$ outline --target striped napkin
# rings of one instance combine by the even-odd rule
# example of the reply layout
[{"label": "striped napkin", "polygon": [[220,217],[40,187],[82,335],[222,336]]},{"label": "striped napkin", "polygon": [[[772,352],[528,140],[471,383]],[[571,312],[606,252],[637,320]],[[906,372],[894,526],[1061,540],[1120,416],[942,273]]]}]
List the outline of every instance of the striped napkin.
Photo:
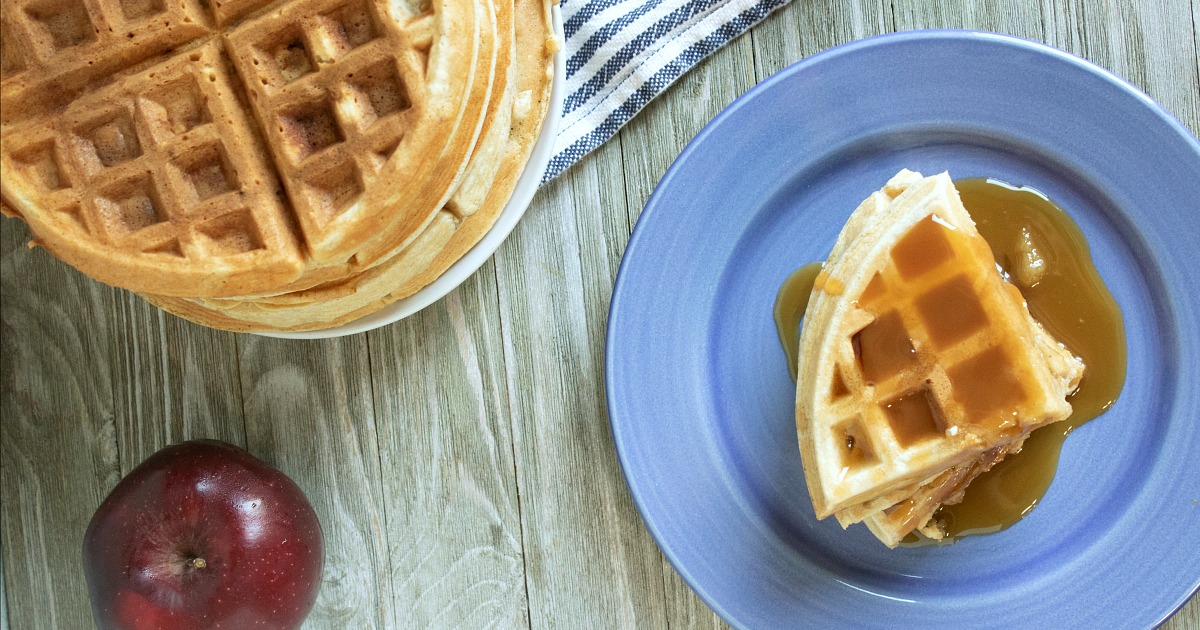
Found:
[{"label": "striped napkin", "polygon": [[611,137],[644,106],[690,68],[778,8],[788,0],[562,0],[561,5],[565,38],[566,64],[566,95],[554,152],[542,181],[549,181]]}]

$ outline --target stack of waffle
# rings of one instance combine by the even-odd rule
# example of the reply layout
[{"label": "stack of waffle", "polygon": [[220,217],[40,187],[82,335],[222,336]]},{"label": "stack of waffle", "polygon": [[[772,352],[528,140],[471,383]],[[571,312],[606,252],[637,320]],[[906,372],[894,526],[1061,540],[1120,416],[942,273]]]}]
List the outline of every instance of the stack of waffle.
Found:
[{"label": "stack of waffle", "polygon": [[947,174],[928,177],[904,170],[853,211],[816,282],[801,334],[797,386],[797,428],[807,484],[818,519],[834,515],[844,527],[863,520],[877,538],[892,548],[915,530],[936,540],[945,534],[934,515],[940,506],[961,500],[965,486],[1008,454],[1018,451],[1031,430],[1068,418],[1072,410],[1065,398],[1077,388],[1085,366],[1031,317],[1019,290],[1001,277],[988,244],[981,238]]},{"label": "stack of waffle", "polygon": [[0,16],[0,164],[3,210],[28,222],[37,243],[93,278],[140,293],[154,304],[199,323],[236,331],[292,331],[330,328],[371,313],[430,284],[483,237],[507,203],[542,127],[549,101],[555,51],[549,0],[3,0]]}]

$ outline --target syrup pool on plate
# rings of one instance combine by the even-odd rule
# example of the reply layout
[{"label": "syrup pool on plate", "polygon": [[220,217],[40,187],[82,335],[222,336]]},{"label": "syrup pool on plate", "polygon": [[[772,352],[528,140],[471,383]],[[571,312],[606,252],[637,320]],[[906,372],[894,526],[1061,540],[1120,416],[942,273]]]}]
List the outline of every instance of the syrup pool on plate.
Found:
[{"label": "syrup pool on plate", "polygon": [[[1053,480],[1064,439],[1075,428],[1108,410],[1118,397],[1125,381],[1126,351],[1122,313],[1095,269],[1084,235],[1066,213],[1038,191],[988,178],[971,178],[954,182],[964,205],[975,221],[978,231],[988,243],[1005,278],[1020,289],[1034,318],[1087,366],[1077,391],[1067,398],[1074,410],[1068,419],[1033,431],[1018,454],[1009,455],[991,470],[979,476],[968,486],[962,503],[942,507],[937,514],[951,540],[967,535],[1000,531],[1014,524],[1037,505]],[[812,262],[796,270],[782,283],[775,303],[774,318],[792,378],[796,377],[799,329],[812,289],[822,278],[820,262]]]}]

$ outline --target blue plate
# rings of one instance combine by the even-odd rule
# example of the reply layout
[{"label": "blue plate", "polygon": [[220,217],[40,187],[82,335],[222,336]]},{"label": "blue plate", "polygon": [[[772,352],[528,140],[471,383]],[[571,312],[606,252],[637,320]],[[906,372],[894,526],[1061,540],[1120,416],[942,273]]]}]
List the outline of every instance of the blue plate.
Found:
[{"label": "blue plate", "polygon": [[[628,485],[650,531],[680,574],[719,615],[739,627],[1148,627],[1164,620],[1200,586],[1200,402],[1195,371],[1200,362],[1200,145],[1180,123],[1138,90],[1095,65],[1039,44],[993,34],[935,31],[886,35],[834,48],[789,67],[746,93],[705,127],[669,169],[644,209],[625,253],[611,303],[606,355],[609,410],[613,434]],[[1087,235],[1097,266],[1124,312],[1129,354],[1127,383],[1117,405],[1067,439],[1056,479],[1039,507],[1009,530],[947,546],[887,550],[860,525],[843,532],[834,520],[815,521],[803,479],[794,430],[793,387],[774,329],[771,311],[777,288],[791,270],[826,256],[851,209],[904,167],[930,174],[947,169],[954,178],[990,176],[1040,189],[1069,213]]]}]

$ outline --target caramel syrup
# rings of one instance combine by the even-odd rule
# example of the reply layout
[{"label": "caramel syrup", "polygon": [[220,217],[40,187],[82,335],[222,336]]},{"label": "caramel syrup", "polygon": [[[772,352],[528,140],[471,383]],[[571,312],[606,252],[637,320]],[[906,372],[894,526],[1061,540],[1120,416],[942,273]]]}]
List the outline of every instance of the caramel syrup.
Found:
[{"label": "caramel syrup", "polygon": [[787,358],[789,372],[793,381],[797,379],[798,359],[798,349],[800,326],[818,275],[822,272],[823,262],[814,262],[805,265],[791,273],[779,289],[773,310],[777,333]]},{"label": "caramel syrup", "polygon": [[[1095,269],[1086,240],[1071,218],[1039,191],[1024,187],[1015,187],[995,179],[973,178],[954,182],[962,200],[1007,279],[1021,290],[1032,316],[1085,363],[1085,372],[1077,391],[1068,398],[1074,411],[1067,420],[1033,431],[1018,454],[1010,455],[969,484],[962,503],[942,507],[936,515],[952,540],[962,536],[1000,531],[1014,524],[1038,504],[1054,477],[1063,443],[1070,431],[1109,409],[1122,391],[1126,373],[1126,350],[1123,320],[1120,310]],[[821,263],[810,263],[792,273],[779,289],[774,311],[778,334],[787,356],[793,380],[796,375],[800,323],[821,268]]]}]

